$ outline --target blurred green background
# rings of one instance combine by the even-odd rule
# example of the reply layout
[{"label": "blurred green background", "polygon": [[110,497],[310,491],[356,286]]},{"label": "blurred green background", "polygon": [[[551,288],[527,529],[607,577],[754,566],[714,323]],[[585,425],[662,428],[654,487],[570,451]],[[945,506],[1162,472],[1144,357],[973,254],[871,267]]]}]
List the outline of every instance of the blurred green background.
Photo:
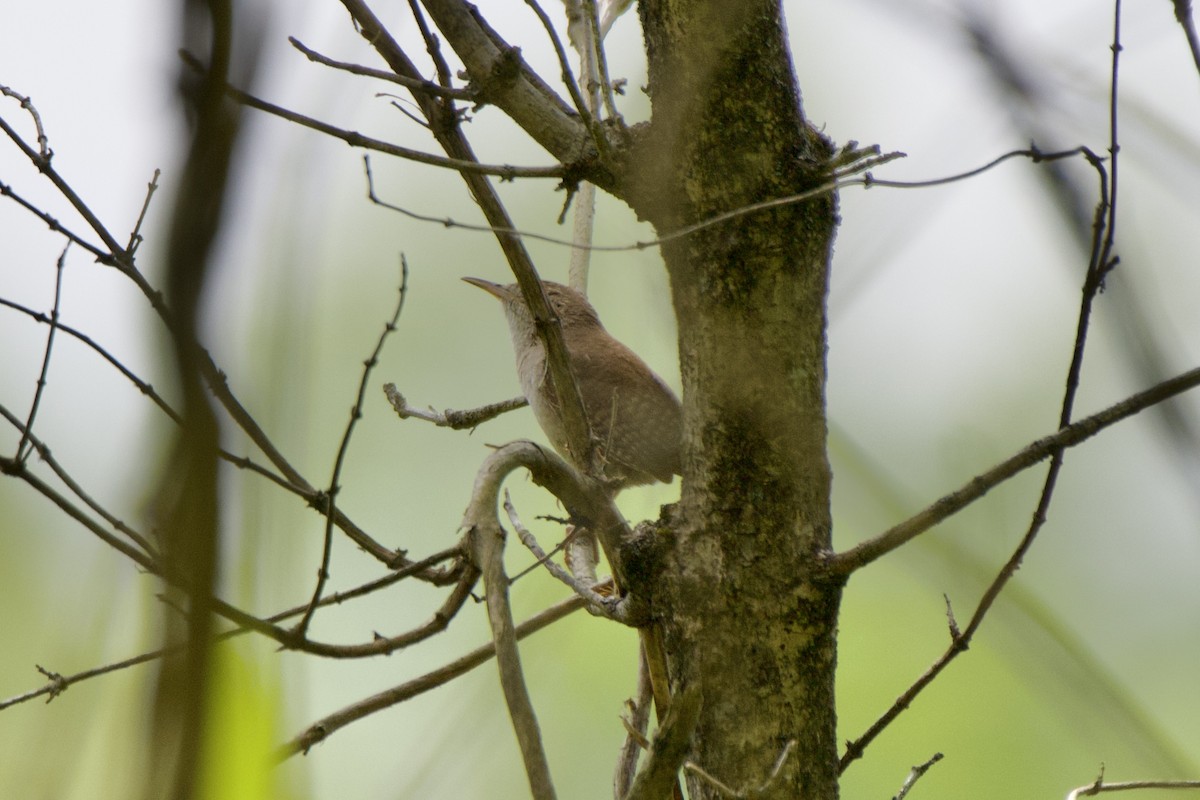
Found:
[{"label": "blurred green background", "polygon": [[[490,237],[411,221],[368,203],[359,152],[280,121],[249,113],[208,306],[208,343],[242,401],[313,484],[326,483],[362,367],[395,301],[401,251],[411,266],[409,303],[375,373],[342,482],[341,506],[380,541],[420,557],[453,543],[474,472],[491,444],[540,435],[527,409],[465,434],[395,418],[378,387],[393,380],[414,405],[468,408],[518,393],[505,324],[495,301],[458,281],[464,274],[504,281],[504,266]],[[972,646],[845,774],[844,797],[892,797],[913,765],[946,753],[915,790],[924,799],[1058,796],[1093,779],[1102,762],[1112,780],[1200,775],[1200,454],[1186,424],[1196,425],[1200,402],[1187,397],[1166,413],[1149,412],[1070,452],[1047,528]],[[830,300],[830,403],[837,545],[843,548],[905,518],[1055,426],[1084,265],[1063,197],[1049,191],[1044,169],[1019,160],[965,183],[918,191],[844,191]],[[909,154],[877,175],[919,180],[973,168],[1036,137],[1041,148],[1106,147],[1111,8],[1084,2],[994,4],[814,0],[786,5],[806,113],[840,144],[852,139]],[[522,797],[527,788],[492,666],[342,730],[307,755],[265,772],[258,757],[325,714],[447,662],[487,639],[483,609],[471,603],[443,636],[393,656],[346,663],[283,652],[249,636],[221,649],[220,712],[227,725],[211,796],[302,798]],[[1078,410],[1089,414],[1199,359],[1200,92],[1181,32],[1167,3],[1126,6],[1118,270],[1098,304]],[[0,81],[37,102],[62,172],[116,232],[129,230],[154,167],[165,170],[140,259],[155,277],[183,138],[173,99],[177,23],[173,5],[136,0],[93,5],[75,0],[6,8],[0,31]],[[66,675],[155,647],[160,631],[159,587],[22,484],[0,480],[0,700],[42,685],[35,663]],[[944,594],[962,622],[1029,524],[1042,470],[1020,477],[849,584],[841,627],[840,738],[857,737],[947,646]],[[154,666],[141,666],[74,686],[47,706],[41,699],[0,711],[0,797],[86,800],[134,796],[142,778]],[[526,641],[521,652],[561,797],[607,798],[623,700],[633,691],[636,638],[631,632],[579,614]],[[170,428],[132,386],[78,343],[59,338],[37,430],[79,481],[125,520],[142,525]],[[255,90],[274,101],[367,134],[430,150],[426,135],[389,103],[390,86],[313,66],[286,45],[287,34],[341,59],[376,64],[335,3],[260,3],[263,49]],[[322,519],[266,482],[232,469],[225,472],[223,595],[264,616],[307,599],[319,559]],[[76,250],[68,256],[62,320],[88,332],[169,395],[160,331],[132,287]],[[678,387],[666,278],[655,251],[595,255],[591,296],[609,328]],[[0,204],[0,295],[48,311],[61,241],[9,201]],[[359,643],[427,620],[442,594],[408,581],[383,593],[319,613],[311,633],[322,640]],[[376,188],[386,200],[434,216],[479,222],[455,175],[375,156]],[[0,308],[0,404],[24,414],[35,386],[45,328]],[[629,79],[621,109],[635,122],[648,114],[636,19],[630,14],[609,37],[611,75]],[[495,110],[483,108],[466,128],[483,161],[548,164]],[[500,187],[521,229],[568,237],[555,222],[564,197],[550,182],[522,181]],[[521,3],[480,5],[544,75],[558,74],[544,34]],[[966,33],[966,21],[993,35],[1034,87],[1024,101],[1005,91]],[[0,144],[0,179],[82,229],[8,143]],[[596,240],[608,245],[653,238],[624,207],[601,197]],[[346,589],[381,574],[370,558],[339,540],[329,588]],[[560,586],[538,571],[513,587],[519,618],[566,596]],[[621,495],[630,519],[649,518],[678,495],[678,484]],[[525,521],[557,512],[554,501],[519,477],[509,481]],[[544,277],[564,278],[567,250],[529,242]],[[386,10],[398,36],[417,53],[412,24],[398,8]],[[1094,173],[1072,162],[1063,177],[1094,193]],[[14,102],[4,102],[4,118],[29,128]],[[514,546],[510,571],[532,561]],[[535,524],[545,546],[560,532]],[[250,452],[230,430],[228,449]]]}]

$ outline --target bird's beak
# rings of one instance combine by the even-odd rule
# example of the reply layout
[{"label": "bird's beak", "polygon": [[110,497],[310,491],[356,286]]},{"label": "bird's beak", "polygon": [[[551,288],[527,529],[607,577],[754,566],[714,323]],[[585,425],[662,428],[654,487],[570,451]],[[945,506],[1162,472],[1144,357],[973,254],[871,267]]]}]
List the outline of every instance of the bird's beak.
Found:
[{"label": "bird's beak", "polygon": [[512,299],[511,293],[505,286],[478,278],[472,277],[462,277],[463,281],[480,288],[499,299],[503,302]]}]

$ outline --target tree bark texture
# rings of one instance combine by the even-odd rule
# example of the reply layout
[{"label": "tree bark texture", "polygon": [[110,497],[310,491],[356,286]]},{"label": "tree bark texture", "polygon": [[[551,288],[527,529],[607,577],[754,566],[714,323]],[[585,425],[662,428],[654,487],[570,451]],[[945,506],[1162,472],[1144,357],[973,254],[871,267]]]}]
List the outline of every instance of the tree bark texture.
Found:
[{"label": "tree bark texture", "polygon": [[[673,535],[656,592],[675,689],[699,684],[704,701],[690,758],[729,786],[745,789],[763,784],[788,740],[797,747],[763,797],[833,798],[837,796],[836,718],[834,700],[835,636],[841,584],[821,567],[830,546],[830,476],[824,403],[828,264],[836,218],[836,202],[830,196],[721,223],[663,247],[678,321],[686,436],[681,501],[668,525]],[[663,233],[760,200],[791,195],[815,185],[825,171],[832,148],[804,119],[781,10],[774,0],[641,0],[639,5],[648,56],[653,122],[637,131],[626,199]],[[692,798],[720,797],[713,785],[689,775]]]}]

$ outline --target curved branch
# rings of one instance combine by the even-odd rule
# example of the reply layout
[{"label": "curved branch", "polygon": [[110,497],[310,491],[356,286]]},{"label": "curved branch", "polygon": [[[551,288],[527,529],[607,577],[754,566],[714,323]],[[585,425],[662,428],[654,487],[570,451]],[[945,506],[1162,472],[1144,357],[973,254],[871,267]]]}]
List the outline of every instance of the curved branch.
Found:
[{"label": "curved branch", "polygon": [[467,532],[473,559],[483,576],[489,622],[495,646],[501,686],[522,756],[532,795],[536,800],[553,800],[556,796],[538,724],[521,666],[508,592],[509,581],[503,566],[503,549],[505,534],[496,516],[497,489],[509,470],[489,470],[490,457],[480,472],[473,497],[462,526]]}]

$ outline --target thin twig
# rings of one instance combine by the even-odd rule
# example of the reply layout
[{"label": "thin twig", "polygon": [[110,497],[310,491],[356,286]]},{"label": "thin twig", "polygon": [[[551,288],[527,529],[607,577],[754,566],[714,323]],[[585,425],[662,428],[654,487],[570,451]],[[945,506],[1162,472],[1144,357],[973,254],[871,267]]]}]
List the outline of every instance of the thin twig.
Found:
[{"label": "thin twig", "polygon": [[593,588],[577,578],[561,566],[543,551],[534,536],[522,522],[511,500],[510,493],[505,489],[503,506],[521,542],[555,578],[570,588],[588,603],[588,609],[594,614],[621,622],[626,622],[625,616],[622,612],[624,607],[618,598],[601,596]]},{"label": "thin twig", "polygon": [[612,155],[603,130],[580,91],[571,69],[564,45],[548,15],[536,0],[525,0],[526,4],[532,9],[546,31],[557,56],[561,72],[561,79],[570,94],[576,110],[582,120],[603,160]]},{"label": "thin twig", "polygon": [[[0,127],[78,213],[102,242],[107,252],[66,229],[52,217],[16,195],[8,186],[0,184],[0,194],[10,197],[35,214],[54,230],[61,232],[96,256],[99,262],[117,269],[134,283],[169,330],[174,331],[177,323],[161,292],[154,288],[136,266],[131,252],[122,249],[115,237],[92,211],[82,198],[50,164],[48,147],[42,147],[40,152],[31,147],[0,116]],[[318,494],[282,456],[228,388],[224,374],[218,369],[207,352],[200,351],[200,367],[210,389],[242,429],[294,485],[304,488],[311,499]],[[381,547],[351,524],[347,532],[357,543],[390,565],[401,566],[395,554]]]},{"label": "thin twig", "polygon": [[[409,0],[409,6],[426,47],[426,52],[434,63],[436,72],[441,85],[448,88],[451,84],[452,70],[441,50],[440,43],[436,35],[434,35],[417,0]],[[451,107],[447,111],[454,111]]]},{"label": "thin twig", "polygon": [[54,155],[49,146],[49,141],[44,129],[40,115],[30,97],[19,94],[8,86],[0,85],[0,95],[6,96],[18,101],[22,109],[26,111],[32,119],[35,129],[39,157],[48,164]]},{"label": "thin twig", "polygon": [[566,247],[601,252],[625,252],[646,250],[689,236],[706,229],[750,214],[803,202],[854,186],[911,189],[929,188],[963,181],[988,171],[1013,158],[1027,158],[1036,163],[1051,162],[1083,155],[1093,164],[1096,157],[1085,146],[1072,149],[1047,153],[1031,148],[1010,151],[977,168],[948,176],[918,181],[902,181],[879,179],[869,172],[859,179],[846,176],[868,170],[905,156],[899,152],[883,154],[864,160],[846,169],[835,171],[833,179],[803,192],[747,205],[699,221],[653,239],[618,245],[604,245],[588,244],[518,229],[510,226],[497,227],[460,222],[448,217],[439,217],[420,213],[382,200],[375,191],[368,165],[369,199],[376,204],[418,221],[434,223],[448,228],[535,240]]},{"label": "thin twig", "polygon": [[[108,524],[140,547],[147,557],[156,561],[158,557],[157,550],[146,537],[136,531],[114,516],[78,484],[53,455],[50,449],[7,408],[0,404],[0,415],[17,429],[33,451],[37,452],[40,461],[48,467],[78,499]],[[27,474],[27,466],[25,460],[14,459],[0,466],[0,473],[10,475],[23,476]]]},{"label": "thin twig", "polygon": [[[509,579],[509,583],[515,583],[532,572],[540,567],[545,565],[547,561],[553,558],[570,546],[575,537],[574,531],[565,536],[563,540],[553,547],[550,552],[541,555],[541,557],[534,559],[534,563],[517,573]],[[606,582],[596,582],[593,587],[606,583],[612,583],[612,577]],[[516,534],[520,535],[521,531],[519,529]]]},{"label": "thin twig", "polygon": [[99,263],[111,266],[115,263],[111,254],[84,239],[78,234],[67,228],[53,216],[37,207],[14,191],[10,185],[0,181],[0,197],[9,197],[27,211],[35,215],[52,231],[63,235],[75,244],[91,253]]},{"label": "thin twig", "polygon": [[1068,793],[1066,800],[1077,800],[1081,797],[1095,796],[1101,793],[1148,789],[1180,790],[1185,789],[1200,789],[1200,780],[1152,780],[1104,783],[1102,772],[1100,777],[1092,783],[1075,789]]},{"label": "thin twig", "polygon": [[137,219],[130,235],[126,250],[132,259],[143,239],[140,233],[148,211],[152,198],[158,187],[158,182],[161,175],[161,170],[156,168],[148,185],[146,194]]},{"label": "thin twig", "polygon": [[[174,423],[181,424],[181,417],[149,383],[144,381],[114,355],[88,335],[68,325],[59,323],[58,331],[74,338],[96,353],[117,370],[160,409]],[[222,448],[218,454],[221,459],[239,468],[254,472],[297,496],[312,502],[313,492],[290,482],[279,474],[256,462],[249,457],[236,455]],[[48,315],[7,299],[0,297],[0,306],[5,306],[28,316],[41,324],[50,325],[50,319]],[[49,464],[63,480],[70,483],[70,479],[47,451],[39,456]],[[95,511],[102,512],[100,507],[91,503],[89,498],[81,496]],[[118,523],[114,520],[108,521],[116,527]]]},{"label": "thin twig", "polygon": [[588,45],[592,51],[599,85],[598,89],[604,102],[608,119],[626,136],[627,130],[623,118],[617,110],[613,93],[613,84],[609,75],[605,49],[603,42],[605,34],[601,32],[597,0],[583,0],[588,19]]},{"label": "thin twig", "polygon": [[[24,467],[21,463],[5,457],[0,457],[0,474],[16,477],[30,485],[33,489],[56,505],[69,516],[82,524],[106,544],[119,552],[144,569],[155,574],[160,574],[160,568],[156,558],[144,551],[148,545],[140,549],[135,548],[109,531],[92,519],[70,500]],[[0,406],[0,411],[13,425],[21,425],[17,419]],[[39,443],[30,436],[36,447]]]},{"label": "thin twig", "polygon": [[425,410],[412,407],[392,382],[383,386],[385,395],[400,419],[414,418],[429,422],[440,427],[446,427],[456,430],[471,429],[504,413],[527,406],[528,402],[524,397],[520,397],[494,403],[476,409],[464,410],[447,409],[441,412],[431,409]]},{"label": "thin twig", "polygon": [[[346,130],[271,103],[230,85],[225,85],[225,93],[241,104],[341,140],[351,146],[384,153],[415,162],[454,170],[463,173],[497,176],[504,180],[512,180],[519,177],[536,178],[562,178],[568,170],[562,165],[543,167],[522,167],[511,165],[483,164],[475,160],[452,158],[436,155],[386,142],[366,136],[356,131]],[[195,66],[194,56],[181,51],[181,57],[190,65]]]},{"label": "thin twig", "polygon": [[1000,155],[983,165],[969,170],[938,178],[915,181],[902,181],[877,179],[869,175],[865,184],[868,188],[875,186],[906,189],[927,188],[960,182],[984,173],[1011,159],[1018,158],[1027,158],[1036,164],[1067,159],[1081,155],[1087,155],[1090,151],[1083,146],[1066,150],[1046,153],[1036,148],[1029,148],[1010,151]]},{"label": "thin twig", "polygon": [[63,278],[66,257],[70,247],[69,239],[57,260],[54,298],[49,320],[49,327],[41,366],[29,412],[14,457],[15,461],[24,464],[31,450],[29,440],[46,385],[55,336],[59,326]]},{"label": "thin twig", "polygon": [[854,186],[911,189],[927,188],[959,182],[990,170],[1011,159],[1022,157],[1037,163],[1061,160],[1091,153],[1085,146],[1068,150],[1047,153],[1036,149],[1025,149],[1010,151],[977,168],[945,177],[918,181],[900,181],[880,179],[868,171],[862,178],[850,178],[846,176],[874,168],[904,156],[901,152],[888,153],[867,159],[848,169],[835,172],[833,179],[803,192],[747,205],[708,218],[654,238],[621,245],[584,245],[574,241],[509,227],[495,227],[459,222],[452,218],[427,215],[382,200],[375,192],[368,174],[369,196],[374,203],[416,220],[438,224],[450,228],[524,238],[572,248],[584,248],[599,252],[625,252],[646,250],[689,236],[706,229],[750,214],[803,202]]},{"label": "thin twig", "polygon": [[311,61],[356,75],[387,81],[415,91],[419,91],[438,97],[464,100],[472,102],[476,100],[476,93],[469,89],[460,89],[421,79],[414,79],[398,75],[393,72],[335,60],[308,47],[292,35],[287,40]]},{"label": "thin twig", "polygon": [[[109,252],[105,257],[104,263],[127,272],[133,266],[123,257],[127,255],[113,235],[89,207],[52,165],[51,161],[53,153],[49,148],[47,139],[35,110],[27,98],[22,98],[22,106],[27,108],[37,121],[39,147],[35,150],[0,116],[0,128],[39,171],[48,179],[102,241]],[[22,97],[6,87],[0,87],[4,94],[14,97]],[[139,287],[149,284],[138,274],[142,282]]]},{"label": "thin twig", "polygon": [[[579,87],[584,96],[589,113],[593,118],[599,115],[598,79],[590,25],[580,0],[567,0],[568,36],[579,57],[580,69]],[[569,205],[573,207],[572,240],[576,245],[589,245],[593,242],[596,205],[596,186],[587,180],[567,188],[564,206],[559,219],[560,225]],[[568,285],[586,296],[592,250],[587,247],[576,246],[571,249],[568,272]]]},{"label": "thin twig", "polygon": [[[181,419],[179,415],[150,384],[141,379],[110,352],[88,335],[77,329],[65,324],[59,323],[57,327],[59,331],[78,340],[99,355],[118,371],[157,406],[174,422],[179,423]],[[50,325],[52,320],[45,314],[16,302],[0,297],[0,305],[7,307],[24,314],[41,324]]]},{"label": "thin twig", "polygon": [[340,490],[339,482],[352,435],[358,420],[363,416],[363,407],[370,376],[378,360],[388,336],[395,331],[407,297],[408,285],[408,266],[405,256],[401,254],[401,280],[397,302],[393,314],[381,333],[371,354],[364,363],[355,402],[339,445],[326,495],[326,522],[324,531],[322,556],[317,580],[309,607],[295,629],[297,636],[304,638],[319,601],[329,574],[335,516],[333,512],[335,499]]},{"label": "thin twig", "polygon": [[944,757],[942,753],[938,752],[925,762],[912,768],[898,793],[894,796],[893,800],[904,800],[915,784],[922,776],[928,772],[930,768]]}]

